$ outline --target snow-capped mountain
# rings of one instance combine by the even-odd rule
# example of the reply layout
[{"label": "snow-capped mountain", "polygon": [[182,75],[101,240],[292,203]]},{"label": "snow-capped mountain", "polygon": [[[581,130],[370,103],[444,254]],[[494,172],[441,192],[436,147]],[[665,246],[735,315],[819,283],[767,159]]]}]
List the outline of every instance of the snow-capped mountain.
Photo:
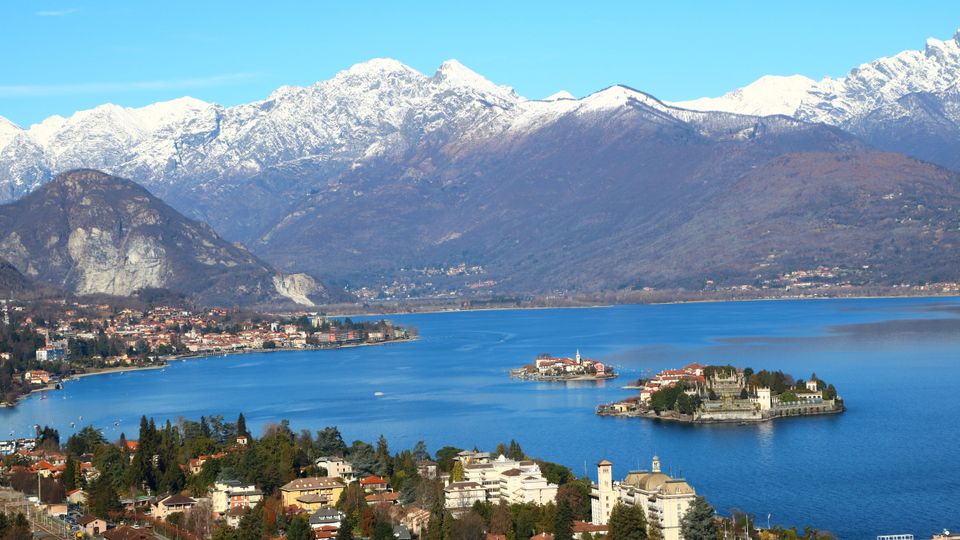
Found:
[{"label": "snow-capped mountain", "polygon": [[[397,268],[468,261],[485,266],[495,281],[506,280],[521,292],[551,287],[601,289],[638,285],[690,287],[716,277],[740,284],[798,269],[851,264],[875,273],[867,279],[902,280],[960,278],[959,270],[940,271],[955,254],[957,228],[949,208],[960,195],[956,174],[897,154],[879,154],[870,145],[960,168],[960,97],[957,82],[958,38],[947,42],[931,41],[924,52],[908,52],[862,66],[843,79],[815,82],[802,77],[769,77],[720,98],[670,104],[627,86],[615,85],[580,98],[561,91],[544,99],[527,99],[451,60],[428,76],[392,59],[373,59],[309,86],[279,88],[262,101],[227,107],[186,97],[135,109],[105,105],[64,118],[55,116],[27,129],[0,120],[0,200],[19,198],[67,168],[94,168],[139,182],[183,213],[208,223],[228,239],[243,242],[284,272],[307,271],[332,282],[390,277]],[[906,227],[889,240],[889,225],[894,221]],[[569,265],[573,245],[584,260]]]},{"label": "snow-capped mountain", "polygon": [[719,111],[758,116],[781,115],[793,116],[804,99],[808,98],[810,91],[817,82],[802,75],[784,76],[767,75],[744,87],[732,91],[719,97],[711,98],[707,97],[686,101],[674,102],[670,104],[683,108],[702,111]]},{"label": "snow-capped mountain", "polygon": [[803,76],[765,76],[746,86],[715,98],[705,98],[671,103],[675,106],[704,111],[722,111],[763,116],[777,114],[793,116],[805,121],[817,122],[844,127],[855,123],[878,108],[896,103],[901,97],[918,92],[942,92],[956,85],[960,78],[960,31],[949,40],[928,39],[924,50],[911,50],[863,64],[851,70],[845,77],[834,79],[828,77],[816,82]]},{"label": "snow-capped mountain", "polygon": [[[402,150],[406,142],[445,126],[463,130],[491,122],[523,101],[510,88],[495,85],[453,59],[444,63],[430,78],[392,59],[376,59],[354,66],[325,81],[306,87],[281,87],[264,100],[228,108],[187,97],[136,109],[107,104],[66,117],[54,116],[24,130],[0,118],[0,172],[4,181],[15,185],[0,194],[4,199],[17,197],[50,177],[53,172],[81,167],[102,169],[153,186],[248,176],[275,165],[303,158],[354,160],[372,154]],[[18,171],[44,171],[27,178]]]}]

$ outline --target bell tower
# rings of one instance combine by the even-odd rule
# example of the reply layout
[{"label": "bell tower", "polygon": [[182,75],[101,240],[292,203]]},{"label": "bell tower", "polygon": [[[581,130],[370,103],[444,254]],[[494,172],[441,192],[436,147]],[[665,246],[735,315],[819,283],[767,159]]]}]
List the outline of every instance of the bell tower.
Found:
[{"label": "bell tower", "polygon": [[658,456],[654,455],[652,459],[651,471],[654,473],[658,473],[661,472],[661,467],[660,460]]},{"label": "bell tower", "polygon": [[614,488],[612,480],[612,463],[606,459],[597,464],[598,476],[597,492],[591,494],[592,518],[593,524],[600,525],[607,525],[612,510],[617,500],[617,494]]}]

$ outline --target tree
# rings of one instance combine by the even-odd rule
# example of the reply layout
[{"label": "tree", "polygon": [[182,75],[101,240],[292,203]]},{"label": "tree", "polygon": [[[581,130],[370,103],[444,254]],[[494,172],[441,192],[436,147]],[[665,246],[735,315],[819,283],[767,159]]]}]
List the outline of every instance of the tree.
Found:
[{"label": "tree", "polygon": [[717,537],[717,530],[714,518],[715,510],[702,496],[697,496],[686,512],[681,520],[681,531],[682,535],[685,540],[715,540]]},{"label": "tree", "polygon": [[336,540],[354,540],[353,533],[353,529],[355,525],[353,518],[348,516],[348,517],[344,519],[338,531],[336,536]]},{"label": "tree", "polygon": [[312,540],[313,535],[307,519],[303,516],[293,516],[292,520],[287,528],[287,540]]},{"label": "tree", "polygon": [[451,481],[456,482],[460,482],[464,480],[465,476],[463,465],[462,461],[458,461],[454,462],[453,467],[451,473]]},{"label": "tree", "polygon": [[238,417],[236,425],[236,431],[238,436],[249,435],[247,429],[245,418],[242,412],[241,412]]},{"label": "tree", "polygon": [[117,493],[109,477],[102,473],[98,478],[90,483],[88,491],[88,497],[87,504],[89,513],[106,519],[113,512],[119,512],[122,508],[118,498]]},{"label": "tree", "polygon": [[445,446],[436,452],[436,460],[438,464],[438,468],[442,471],[450,471],[458,453],[464,450],[463,449],[449,446]]},{"label": "tree", "polygon": [[573,530],[572,528],[574,519],[573,510],[566,499],[558,499],[554,519],[553,529],[555,540],[573,540]]},{"label": "tree", "polygon": [[[388,521],[381,520],[377,520],[373,529],[373,532],[371,536],[371,540],[394,540],[393,527]],[[288,539],[292,540],[296,539]]]},{"label": "tree", "polygon": [[80,473],[80,469],[72,456],[68,455],[64,466],[64,470],[62,476],[63,483],[65,491],[71,491],[79,487],[81,477]]},{"label": "tree", "polygon": [[87,426],[68,438],[66,446],[67,452],[74,455],[79,455],[87,453],[92,453],[101,445],[107,442],[99,430],[91,426]]},{"label": "tree", "polygon": [[381,434],[378,439],[376,447],[376,473],[381,476],[388,476],[393,474],[393,465],[389,450],[388,444],[386,438]]},{"label": "tree", "polygon": [[511,440],[509,446],[508,451],[506,457],[510,459],[519,461],[525,459],[525,455],[520,445],[515,440]]},{"label": "tree", "polygon": [[572,511],[575,520],[590,521],[591,515],[591,502],[590,498],[591,484],[590,479],[578,479],[562,485],[558,488],[556,499],[559,506],[560,501],[563,499]]},{"label": "tree", "polygon": [[414,461],[421,461],[428,460],[430,457],[425,441],[419,440],[415,445],[412,454]]},{"label": "tree", "polygon": [[318,432],[315,442],[315,447],[318,453],[323,456],[343,456],[348,449],[339,431],[336,427],[328,427]]},{"label": "tree", "polygon": [[636,506],[630,505],[616,504],[612,510],[609,520],[609,532],[607,536],[607,540],[646,540],[647,536],[647,530],[645,517],[642,509]]},{"label": "tree", "polygon": [[509,507],[502,501],[493,508],[489,522],[489,529],[491,533],[504,535],[513,530],[513,519]]}]

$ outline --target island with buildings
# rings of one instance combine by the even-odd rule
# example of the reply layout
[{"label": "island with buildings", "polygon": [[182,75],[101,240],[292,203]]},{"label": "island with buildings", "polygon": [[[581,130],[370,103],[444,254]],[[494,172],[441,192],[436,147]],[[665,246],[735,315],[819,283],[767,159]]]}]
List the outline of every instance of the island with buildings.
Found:
[{"label": "island with buildings", "polygon": [[843,401],[832,384],[828,384],[813,373],[808,380],[796,379],[780,371],[742,369],[731,366],[706,366],[694,363],[679,369],[668,369],[647,380],[639,381],[640,394],[614,403],[599,405],[597,415],[649,418],[692,423],[745,423],[762,422],[785,417],[831,414],[839,413],[845,410]]},{"label": "island with buildings", "polygon": [[538,356],[533,363],[511,370],[511,376],[519,379],[539,381],[591,381],[612,379],[618,377],[612,367],[595,360],[582,357],[578,349],[574,358],[564,358],[554,357],[545,353]]}]

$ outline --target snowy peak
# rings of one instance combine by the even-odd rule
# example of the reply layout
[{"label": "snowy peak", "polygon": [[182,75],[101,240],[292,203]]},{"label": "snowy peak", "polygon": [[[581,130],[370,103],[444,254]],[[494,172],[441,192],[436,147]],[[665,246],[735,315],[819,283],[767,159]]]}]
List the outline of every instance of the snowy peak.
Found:
[{"label": "snowy peak", "polygon": [[24,131],[18,126],[4,117],[0,116],[0,150],[8,144]]},{"label": "snowy peak", "polygon": [[960,30],[949,40],[928,39],[923,50],[908,50],[889,57],[880,58],[853,68],[845,77],[834,79],[828,77],[816,82],[806,77],[797,75],[788,77],[765,76],[746,86],[715,98],[702,98],[688,101],[672,102],[674,106],[703,111],[711,110],[762,116],[776,114],[790,115],[805,121],[825,123],[840,126],[848,126],[876,109],[895,102],[907,94],[918,92],[939,92],[944,91],[960,82]]},{"label": "snowy peak", "polygon": [[625,107],[634,103],[639,103],[658,110],[665,110],[669,108],[662,102],[650,95],[623,85],[615,85],[594,93],[578,101],[583,104],[582,110],[607,110]]},{"label": "snowy peak", "polygon": [[380,77],[391,74],[415,74],[423,76],[419,72],[397,60],[389,58],[375,58],[367,61],[355,64],[346,70],[339,72],[335,78],[342,76],[365,77]]},{"label": "snowy peak", "polygon": [[675,106],[698,111],[718,111],[758,116],[781,115],[794,115],[802,101],[809,96],[810,89],[817,83],[813,80],[802,75],[782,76],[766,75],[746,86],[727,93],[719,97],[699,99],[670,103]]},{"label": "snowy peak", "polygon": [[542,101],[550,102],[562,100],[575,100],[576,98],[569,92],[565,90],[561,90],[543,99]]},{"label": "snowy peak", "polygon": [[511,87],[497,85],[486,78],[465,66],[457,60],[449,59],[441,64],[431,79],[436,85],[442,88],[459,89],[471,89],[482,93],[495,95],[505,99],[513,101],[519,98]]}]

